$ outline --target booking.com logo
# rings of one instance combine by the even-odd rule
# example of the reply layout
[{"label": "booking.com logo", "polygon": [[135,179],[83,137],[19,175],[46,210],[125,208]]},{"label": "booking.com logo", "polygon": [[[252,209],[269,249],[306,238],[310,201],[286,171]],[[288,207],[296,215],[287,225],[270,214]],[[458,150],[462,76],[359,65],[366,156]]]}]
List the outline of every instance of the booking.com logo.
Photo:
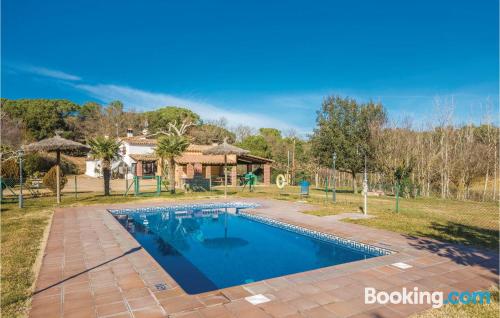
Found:
[{"label": "booking.com logo", "polygon": [[444,297],[444,293],[440,291],[429,292],[427,291],[419,291],[418,286],[411,289],[404,288],[400,291],[387,292],[383,291],[378,291],[374,288],[370,287],[365,287],[365,304],[411,304],[430,304],[434,308],[439,308],[446,304],[490,304],[490,298],[491,296],[489,291],[478,291],[470,292],[466,291],[462,292],[454,291],[449,292],[446,299]]}]

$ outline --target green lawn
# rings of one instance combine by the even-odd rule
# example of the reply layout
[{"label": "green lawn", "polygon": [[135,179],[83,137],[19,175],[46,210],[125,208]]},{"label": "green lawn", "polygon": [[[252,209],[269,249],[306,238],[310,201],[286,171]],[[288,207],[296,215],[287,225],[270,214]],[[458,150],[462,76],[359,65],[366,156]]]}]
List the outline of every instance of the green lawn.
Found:
[{"label": "green lawn", "polygon": [[[399,214],[394,213],[394,197],[369,197],[369,213],[377,217],[372,219],[347,221],[407,234],[436,238],[442,240],[498,249],[498,207],[497,203],[468,202],[434,199],[401,199]],[[55,197],[44,197],[46,198],[27,199],[23,210],[18,209],[16,202],[2,204],[1,223],[2,231],[1,235],[2,245],[1,253],[2,265],[1,280],[2,286],[1,305],[3,317],[13,317],[24,316],[29,303],[31,288],[35,279],[34,266],[39,254],[44,232],[48,225],[55,206]],[[274,187],[268,188],[258,188],[252,193],[235,189],[229,189],[229,196],[272,198],[291,201],[304,200],[317,207],[308,213],[321,216],[349,212],[361,212],[362,196],[349,193],[337,193],[337,203],[331,203],[331,193],[326,197],[324,192],[312,189],[311,196],[305,199],[301,198],[296,187],[288,187],[285,193]],[[164,192],[159,198],[153,193],[139,197],[116,195],[109,197],[91,193],[81,194],[77,200],[71,195],[64,195],[61,206],[72,206],[140,201],[190,200],[200,198],[207,198],[221,195],[223,191],[219,190],[208,193],[180,193],[173,195]]]},{"label": "green lawn", "polygon": [[490,318],[498,318],[500,309],[499,298],[499,292],[498,288],[490,288],[491,296],[491,304],[469,304],[465,305],[461,304],[457,305],[446,305],[438,309],[431,309],[421,313],[412,316],[412,318],[432,318],[465,317]]},{"label": "green lawn", "polygon": [[[481,202],[445,200],[434,198],[400,199],[399,213],[395,213],[395,199],[391,197],[368,197],[368,213],[375,216],[374,218],[358,220],[346,220],[344,221],[388,230],[409,235],[427,237],[449,242],[471,245],[493,249],[499,249],[499,226],[498,203],[492,202]],[[309,213],[321,216],[342,213],[347,211],[362,213],[363,199],[361,195],[343,193],[337,195],[337,204],[328,203]]]}]

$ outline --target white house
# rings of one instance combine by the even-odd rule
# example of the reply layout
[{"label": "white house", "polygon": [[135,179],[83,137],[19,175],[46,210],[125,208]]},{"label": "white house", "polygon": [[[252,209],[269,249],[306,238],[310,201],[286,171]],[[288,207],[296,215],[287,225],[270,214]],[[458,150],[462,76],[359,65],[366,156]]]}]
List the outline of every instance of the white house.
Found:
[{"label": "white house", "polygon": [[[112,176],[121,178],[126,177],[131,180],[134,176],[145,178],[161,174],[157,169],[157,164],[158,158],[154,152],[156,146],[157,140],[152,138],[145,130],[141,136],[134,136],[132,129],[127,129],[127,137],[119,138],[121,143],[120,150],[120,160],[112,162]],[[176,165],[176,185],[183,185],[183,180],[192,178],[196,175],[201,175],[206,178],[210,178],[213,184],[221,183],[223,180],[223,172],[224,158],[220,155],[205,155],[201,152],[213,146],[211,145],[202,145],[190,144],[186,151],[180,156],[175,159]],[[262,182],[268,185],[270,184],[270,169],[272,160],[247,154],[241,156],[229,155],[227,164],[231,167],[230,180],[231,184],[237,184],[238,174],[237,165],[246,165],[246,171],[252,171],[261,168],[263,177]],[[101,177],[102,175],[100,160],[94,160],[89,157],[86,162],[86,170],[85,174],[91,177]]]}]

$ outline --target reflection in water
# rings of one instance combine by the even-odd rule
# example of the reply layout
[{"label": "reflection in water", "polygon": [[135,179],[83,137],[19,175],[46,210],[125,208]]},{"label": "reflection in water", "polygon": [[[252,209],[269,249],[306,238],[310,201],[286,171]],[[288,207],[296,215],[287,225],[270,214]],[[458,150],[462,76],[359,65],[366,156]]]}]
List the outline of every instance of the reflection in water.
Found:
[{"label": "reflection in water", "polygon": [[[229,214],[225,211],[220,210],[202,211],[203,210],[183,211],[173,211],[150,214],[132,214],[127,217],[121,216],[117,219],[132,233],[136,233],[146,234],[150,233],[155,234],[159,250],[165,255],[178,255],[190,249],[190,238],[200,243],[205,247],[211,249],[231,249],[246,246],[248,241],[238,237],[232,237],[228,236],[229,226],[227,218]],[[201,225],[208,222],[217,223],[222,223],[221,228],[220,237],[205,237],[200,229]]]},{"label": "reflection in water", "polygon": [[245,240],[240,238],[234,237],[221,237],[219,238],[205,239],[202,241],[202,245],[207,248],[220,249],[220,248],[227,249],[242,247],[248,244],[248,241]]}]

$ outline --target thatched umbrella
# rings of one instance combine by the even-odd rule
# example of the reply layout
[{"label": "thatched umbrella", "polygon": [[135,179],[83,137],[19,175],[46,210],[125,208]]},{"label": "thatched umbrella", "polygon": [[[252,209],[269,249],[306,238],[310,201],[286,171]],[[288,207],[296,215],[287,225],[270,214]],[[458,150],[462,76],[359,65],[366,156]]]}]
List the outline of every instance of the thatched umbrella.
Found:
[{"label": "thatched umbrella", "polygon": [[224,197],[227,198],[227,155],[235,155],[237,156],[247,154],[250,152],[240,148],[227,143],[227,136],[223,143],[203,151],[203,154],[210,155],[224,155]]},{"label": "thatched umbrella", "polygon": [[29,151],[35,151],[56,152],[56,175],[57,183],[56,187],[57,203],[60,204],[60,155],[61,151],[76,151],[78,150],[87,151],[91,149],[88,146],[74,141],[63,138],[59,136],[59,132],[56,132],[55,136],[51,138],[44,139],[40,141],[24,146],[24,150]]}]

